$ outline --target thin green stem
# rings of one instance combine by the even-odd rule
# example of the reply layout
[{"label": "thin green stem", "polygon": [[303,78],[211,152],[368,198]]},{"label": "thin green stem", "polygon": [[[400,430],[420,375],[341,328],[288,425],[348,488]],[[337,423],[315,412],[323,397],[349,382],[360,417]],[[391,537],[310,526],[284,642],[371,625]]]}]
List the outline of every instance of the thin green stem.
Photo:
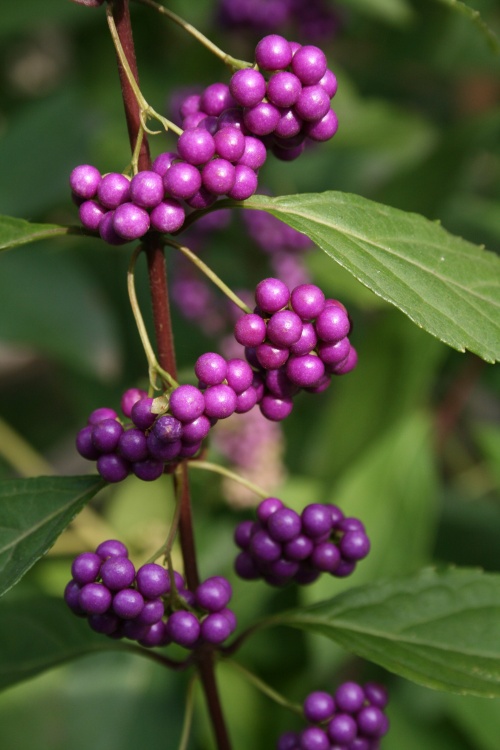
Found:
[{"label": "thin green stem", "polygon": [[245,313],[251,313],[250,308],[213,272],[211,268],[202,261],[199,257],[186,247],[177,243],[170,239],[166,239],[164,243],[176,249],[177,249],[181,252],[208,278],[235,304]]},{"label": "thin green stem", "polygon": [[126,76],[137,102],[140,112],[141,130],[153,135],[161,133],[161,131],[153,131],[147,127],[146,120],[150,117],[158,120],[167,132],[170,130],[180,136],[184,131],[169,120],[158,113],[151,107],[142,94],[125,55],[119,36],[113,16],[112,3],[107,6],[106,12],[108,25],[110,32],[117,54]]},{"label": "thin green stem", "polygon": [[153,0],[136,0],[141,4],[145,5],[164,15],[191,35],[224,63],[233,70],[253,67],[253,64],[233,57],[229,55],[216,45],[196,28],[179,16]]},{"label": "thin green stem", "polygon": [[281,706],[293,712],[303,718],[303,711],[301,705],[289,702],[287,699],[258,677],[240,664],[232,660],[229,660],[225,662],[241,674],[262,693]]},{"label": "thin green stem", "polygon": [[183,724],[182,732],[178,750],[187,750],[192,726],[192,722],[194,710],[194,691],[198,677],[196,672],[189,681],[186,693],[186,705]]},{"label": "thin green stem", "polygon": [[217,464],[211,462],[200,460],[194,460],[188,462],[189,469],[195,468],[210,471],[224,476],[244,486],[262,498],[267,498],[271,495],[267,491],[250,481],[245,479],[237,474],[226,468]]},{"label": "thin green stem", "polygon": [[127,276],[127,285],[129,298],[131,307],[148,363],[150,382],[153,389],[156,389],[156,375],[159,375],[167,385],[174,388],[178,387],[177,381],[159,365],[150,342],[138,302],[135,287],[135,267],[137,259],[142,250],[142,246],[138,246],[133,253],[129,265]]}]

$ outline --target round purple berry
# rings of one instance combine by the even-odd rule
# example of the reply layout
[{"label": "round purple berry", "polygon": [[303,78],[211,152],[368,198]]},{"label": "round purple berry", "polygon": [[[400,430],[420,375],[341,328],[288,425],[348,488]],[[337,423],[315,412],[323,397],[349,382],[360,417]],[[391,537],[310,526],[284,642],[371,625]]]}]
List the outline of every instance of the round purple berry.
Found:
[{"label": "round purple berry", "polygon": [[370,541],[367,535],[362,531],[353,530],[345,533],[340,543],[340,551],[343,557],[350,561],[357,561],[366,557],[370,550]]},{"label": "round purple berry", "polygon": [[292,49],[289,42],[282,36],[276,34],[272,34],[266,36],[258,42],[255,51],[255,59],[258,66],[264,70],[283,70],[289,66],[292,61]]},{"label": "round purple berry", "polygon": [[135,428],[131,428],[121,434],[118,444],[118,451],[126,460],[131,462],[140,461],[146,459],[148,455],[148,450],[146,437],[143,431]]},{"label": "round purple berry", "polygon": [[286,366],[286,374],[290,381],[301,387],[308,387],[313,386],[321,379],[325,372],[325,368],[324,364],[320,358],[313,354],[307,354],[302,356],[291,356],[288,360]]},{"label": "round purple berry", "polygon": [[284,507],[283,502],[278,498],[272,497],[268,497],[260,502],[257,508],[257,515],[259,519],[263,524],[267,522],[270,516],[276,512],[280,509]]},{"label": "round purple berry", "polygon": [[101,577],[103,584],[113,591],[116,591],[130,586],[134,580],[135,576],[135,568],[132,562],[126,557],[111,557],[101,564]]},{"label": "round purple berry", "polygon": [[226,377],[228,367],[225,359],[219,354],[212,352],[208,352],[198,357],[194,367],[195,373],[199,380],[208,385],[217,385],[223,382]]},{"label": "round purple berry", "polygon": [[245,125],[252,134],[260,136],[268,135],[274,131],[279,121],[281,116],[279,108],[270,102],[263,101],[251,107],[245,109],[243,117],[243,121]]},{"label": "round purple berry", "polygon": [[100,453],[96,448],[92,440],[93,427],[89,425],[79,431],[76,438],[76,447],[79,454],[88,460],[98,460]]},{"label": "round purple berry", "polygon": [[167,624],[167,632],[172,641],[184,647],[190,647],[194,645],[199,638],[201,630],[199,622],[195,615],[190,612],[179,610],[170,615]]},{"label": "round purple berry", "polygon": [[309,727],[302,731],[300,737],[300,750],[330,750],[330,743],[327,735],[325,731],[318,727]]},{"label": "round purple berry", "polygon": [[318,84],[314,85],[304,86],[294,106],[294,109],[297,115],[306,121],[314,121],[321,120],[327,114],[330,109],[330,99],[324,88]]},{"label": "round purple berry", "polygon": [[165,198],[153,208],[150,214],[150,223],[152,228],[157,231],[167,233],[172,233],[177,231],[183,226],[185,218],[185,213],[184,209],[178,201],[173,198]]},{"label": "round purple berry", "polygon": [[114,483],[122,481],[128,476],[130,469],[129,463],[122,456],[111,453],[102,455],[97,460],[97,470],[104,480],[111,483]]},{"label": "round purple berry", "polygon": [[188,163],[196,166],[204,164],[210,160],[215,155],[215,144],[214,139],[210,133],[204,128],[197,128],[189,130],[185,130],[179,138],[177,145],[179,155]]},{"label": "round purple berry", "polygon": [[261,140],[247,135],[245,138],[245,147],[242,155],[238,161],[238,165],[243,165],[255,170],[260,169],[266,161],[267,155],[267,150]]},{"label": "round purple berry", "polygon": [[98,545],[95,552],[103,561],[111,557],[128,557],[128,550],[125,544],[118,540],[106,540]]},{"label": "round purple berry", "polygon": [[100,204],[109,209],[112,209],[129,200],[130,188],[130,180],[124,175],[120,173],[108,173],[102,177],[98,187],[97,194]]},{"label": "round purple berry", "polygon": [[212,418],[221,419],[227,418],[234,413],[236,406],[236,395],[233,389],[229,385],[223,384],[208,387],[204,392],[205,410],[204,408],[205,415]]},{"label": "round purple berry", "polygon": [[107,210],[100,205],[97,201],[91,200],[85,200],[79,207],[79,217],[81,222],[84,227],[92,231],[98,231],[100,223]]},{"label": "round purple berry", "polygon": [[266,96],[266,81],[262,73],[254,69],[243,69],[235,72],[231,78],[229,86],[233,98],[243,107],[250,107],[259,103]]},{"label": "round purple berry", "polygon": [[101,180],[101,174],[93,165],[79,165],[73,169],[70,175],[70,186],[73,193],[79,197],[87,200],[93,198],[96,194],[99,185]]},{"label": "round purple berry", "polygon": [[263,397],[259,404],[260,410],[264,417],[265,417],[271,421],[281,421],[289,416],[293,408],[293,402],[291,398],[279,398],[266,394]]},{"label": "round purple berry", "polygon": [[152,208],[160,203],[163,198],[164,193],[162,177],[156,171],[148,170],[143,170],[134,175],[130,184],[130,200],[137,205],[146,208]]},{"label": "round purple berry", "polygon": [[348,315],[342,307],[335,305],[331,305],[324,308],[317,317],[315,323],[315,329],[320,339],[329,343],[334,343],[347,336],[350,330],[350,323]]},{"label": "round purple berry", "polygon": [[227,159],[217,158],[207,163],[203,168],[201,174],[203,185],[209,192],[215,195],[223,195],[229,192],[234,185],[235,179],[235,168]]},{"label": "round purple berry", "polygon": [[201,623],[201,638],[208,643],[216,644],[220,644],[228,638],[232,631],[231,624],[227,617],[220,612],[215,612],[208,615]]},{"label": "round purple berry", "polygon": [[336,743],[340,745],[347,745],[353,741],[356,738],[358,729],[356,721],[353,717],[346,713],[337,713],[331,720],[328,725],[328,735],[333,743]]},{"label": "round purple berry", "polygon": [[237,358],[235,358],[227,361],[227,367],[226,381],[229,387],[238,395],[244,392],[252,385],[254,373],[247,361]]},{"label": "round purple berry", "polygon": [[321,49],[313,45],[303,45],[294,55],[291,64],[291,68],[293,72],[300,80],[303,85],[312,85],[317,83],[322,79],[326,72],[327,68],[327,62],[326,57]]},{"label": "round purple berry", "polygon": [[302,328],[302,322],[299,316],[291,310],[279,310],[272,315],[267,324],[267,335],[270,341],[279,347],[288,347],[297,342],[301,336]]},{"label": "round purple berry", "polygon": [[365,695],[362,687],[355,682],[349,681],[340,685],[335,692],[334,697],[336,705],[340,712],[344,712],[354,714],[358,712],[363,705],[365,699]]},{"label": "round purple berry", "polygon": [[164,467],[161,459],[148,458],[144,460],[135,462],[132,465],[132,470],[135,476],[144,481],[153,481],[157,479],[162,475]]},{"label": "round purple berry", "polygon": [[95,582],[98,576],[102,561],[101,557],[95,553],[85,552],[77,556],[72,563],[71,570],[72,576],[76,583],[82,586],[88,583]]},{"label": "round purple berry", "polygon": [[282,309],[288,304],[290,297],[290,292],[287,286],[281,280],[270,277],[262,280],[258,284],[255,291],[255,299],[258,306],[261,310],[267,313],[274,313]]},{"label": "round purple berry", "polygon": [[123,588],[114,595],[112,606],[114,612],[120,617],[124,619],[134,619],[140,614],[144,605],[144,600],[139,591],[131,588]]},{"label": "round purple berry", "polygon": [[252,196],[256,192],[258,185],[258,178],[256,172],[249,167],[242,164],[236,164],[235,169],[235,178],[233,186],[228,192],[227,195],[234,200],[239,201],[245,200]]},{"label": "round purple berry", "polygon": [[323,504],[313,503],[304,508],[301,515],[303,527],[303,533],[310,537],[314,538],[322,536],[330,532],[333,525],[332,517],[329,508]]},{"label": "round purple berry", "polygon": [[202,184],[201,175],[198,169],[194,166],[185,162],[176,162],[168,169],[163,178],[163,182],[166,192],[175,198],[188,199],[195,195],[200,189]]},{"label": "round purple berry", "polygon": [[236,321],[234,333],[237,342],[246,347],[254,347],[264,342],[267,330],[266,323],[262,317],[254,313],[250,313],[242,316]]},{"label": "round purple berry", "polygon": [[212,577],[207,579],[198,586],[196,590],[196,602],[199,607],[210,612],[218,612],[226,607],[231,597],[232,591],[226,580],[225,584],[219,577]]},{"label": "round purple berry", "polygon": [[135,426],[140,429],[145,430],[152,426],[157,416],[151,412],[153,400],[151,397],[146,396],[136,401],[132,407],[131,412],[131,418]]},{"label": "round purple berry", "polygon": [[267,99],[280,108],[287,108],[292,106],[296,101],[302,89],[302,84],[298,77],[290,72],[283,71],[275,74],[271,77],[267,85]]},{"label": "round purple berry", "polygon": [[335,704],[331,695],[323,691],[315,691],[307,696],[303,705],[304,715],[307,720],[313,723],[319,723],[325,721],[331,717],[335,710]]},{"label": "round purple berry", "polygon": [[114,419],[105,419],[94,426],[92,430],[92,441],[96,449],[101,453],[112,453],[117,447],[121,436],[123,432],[123,428],[121,424]]},{"label": "round purple berry", "polygon": [[202,93],[200,101],[200,110],[211,116],[219,116],[225,110],[234,106],[235,103],[228,86],[223,83],[215,83],[208,86]]},{"label": "round purple berry", "polygon": [[78,597],[78,602],[81,608],[89,615],[96,614],[102,614],[108,610],[112,601],[112,595],[108,588],[102,584],[92,582],[83,586],[80,590]]},{"label": "round purple berry", "polygon": [[178,387],[170,394],[169,409],[172,415],[182,422],[187,422],[192,421],[203,414],[205,407],[205,401],[203,393],[197,387],[187,384]]},{"label": "round purple berry", "polygon": [[136,576],[137,587],[139,591],[145,598],[150,599],[164,595],[169,589],[169,583],[168,572],[160,565],[153,563],[147,563],[138,569]]}]

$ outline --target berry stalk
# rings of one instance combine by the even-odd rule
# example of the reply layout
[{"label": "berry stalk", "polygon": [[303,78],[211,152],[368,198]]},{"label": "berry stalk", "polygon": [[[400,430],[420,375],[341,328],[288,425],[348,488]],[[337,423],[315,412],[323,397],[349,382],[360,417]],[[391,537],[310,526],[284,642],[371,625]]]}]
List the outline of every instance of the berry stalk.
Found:
[{"label": "berry stalk", "polygon": [[[145,239],[144,244],[147,257],[150,289],[159,361],[161,367],[176,378],[177,372],[167,284],[167,272],[164,253],[159,234],[150,233]],[[208,650],[200,652],[197,662],[217,743],[218,750],[232,750],[223,715],[215,679],[213,652]],[[179,527],[180,538],[186,578],[190,589],[195,590],[199,582],[187,471],[184,463],[182,472],[181,505]],[[137,81],[138,77],[128,0],[114,0],[112,7],[113,17],[120,42],[130,69]],[[133,89],[119,60],[118,66],[125,112],[132,152],[134,152],[141,128],[141,113]],[[138,157],[138,166],[140,170],[150,169],[151,161],[147,137],[144,133]]]}]

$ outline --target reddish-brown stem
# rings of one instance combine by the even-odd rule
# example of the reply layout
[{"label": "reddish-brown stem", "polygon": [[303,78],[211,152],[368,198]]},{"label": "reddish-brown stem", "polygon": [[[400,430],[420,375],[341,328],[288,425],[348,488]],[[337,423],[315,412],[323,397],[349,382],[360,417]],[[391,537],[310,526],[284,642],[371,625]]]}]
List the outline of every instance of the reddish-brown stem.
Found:
[{"label": "reddish-brown stem", "polygon": [[[144,244],[148,265],[148,271],[159,364],[176,379],[177,375],[167,282],[167,272],[164,252],[159,234],[150,233],[145,237]],[[201,649],[195,658],[197,663],[217,743],[218,750],[232,750],[221,706],[215,678],[213,651]],[[187,471],[185,464],[182,469],[181,508],[179,523],[179,532],[186,579],[189,589],[194,590],[199,583],[190,496]],[[138,79],[128,0],[114,0],[112,7],[113,16],[120,41],[132,73]],[[129,136],[132,152],[141,128],[139,107],[124,70],[118,59],[118,65]],[[151,167],[149,148],[146,134],[144,134],[139,155],[138,164],[139,170],[145,170]]]},{"label": "reddish-brown stem", "polygon": [[438,452],[442,451],[448,437],[454,430],[473,389],[476,385],[485,365],[484,361],[475,356],[467,356],[457,376],[449,388],[437,410],[436,417],[436,445]]}]

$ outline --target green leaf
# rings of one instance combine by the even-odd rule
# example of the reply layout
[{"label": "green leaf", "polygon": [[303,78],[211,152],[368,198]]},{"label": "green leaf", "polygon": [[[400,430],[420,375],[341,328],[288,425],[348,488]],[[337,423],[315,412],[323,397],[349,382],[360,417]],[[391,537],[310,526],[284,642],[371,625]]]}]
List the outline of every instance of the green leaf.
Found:
[{"label": "green leaf", "polygon": [[35,223],[13,217],[0,215],[0,251],[10,249],[17,246],[45,239],[49,239],[58,236],[76,232],[76,228],[66,227],[53,224]]},{"label": "green leaf", "polygon": [[243,207],[265,210],[307,235],[330,256],[374,292],[403,311],[419,326],[459,351],[470,350],[490,363],[500,359],[500,257],[449,233],[438,224],[418,215],[382,205],[356,195],[330,191],[325,193],[286,196],[275,198],[259,195],[246,200]]},{"label": "green leaf", "polygon": [[103,480],[97,476],[75,477],[43,477],[0,481],[0,596],[10,589],[54,543],[59,535],[81,509],[104,485]]},{"label": "green leaf", "polygon": [[92,631],[86,621],[73,615],[62,599],[39,597],[28,598],[14,597],[10,601],[5,600],[0,603],[0,690],[37,675],[44,671],[84,655],[99,651],[124,648],[121,644]]},{"label": "green leaf", "polygon": [[416,576],[402,580],[364,586],[315,605],[278,616],[275,621],[322,634],[354,653],[406,678],[431,688],[486,697],[500,696],[500,575],[469,569],[451,569],[443,572],[427,569]]}]

